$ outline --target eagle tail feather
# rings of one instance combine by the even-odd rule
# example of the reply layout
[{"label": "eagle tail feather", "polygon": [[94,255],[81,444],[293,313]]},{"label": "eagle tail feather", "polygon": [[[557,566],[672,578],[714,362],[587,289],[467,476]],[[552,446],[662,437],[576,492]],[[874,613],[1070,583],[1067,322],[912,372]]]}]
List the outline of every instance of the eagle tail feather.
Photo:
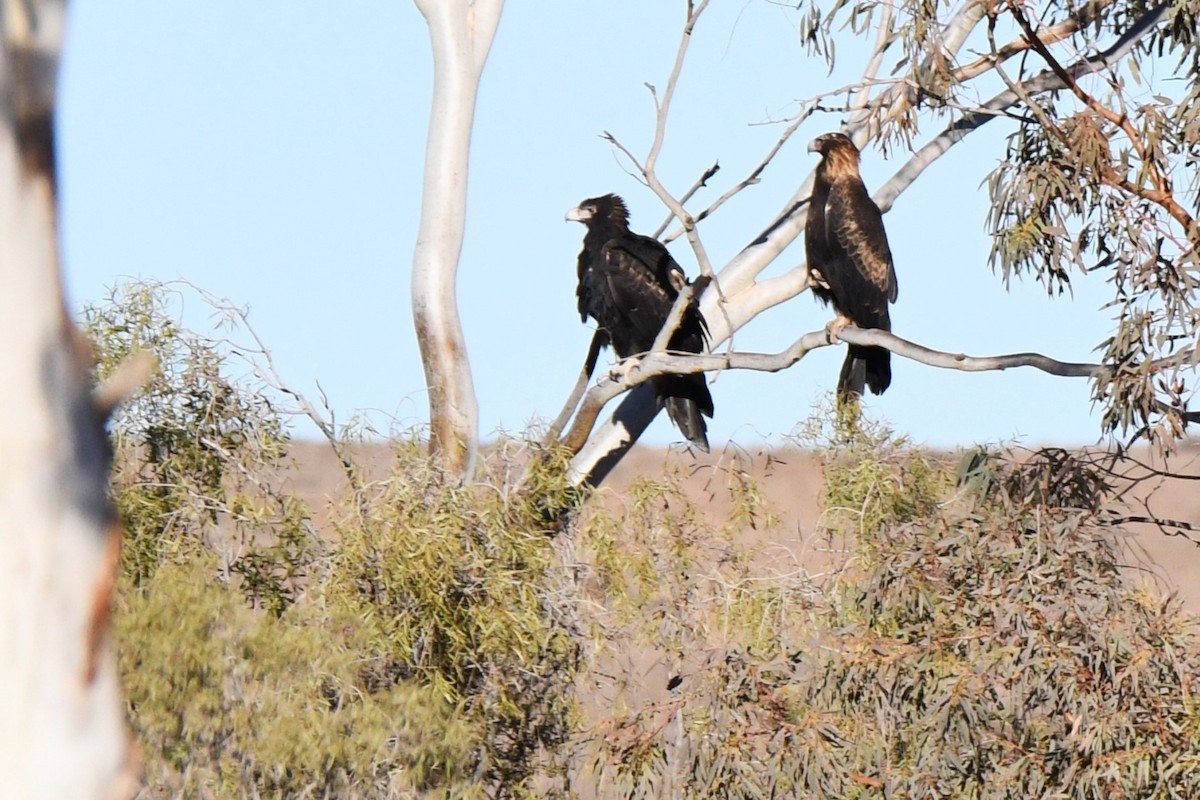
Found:
[{"label": "eagle tail feather", "polygon": [[890,367],[891,355],[887,349],[873,346],[869,347],[850,345],[839,376],[837,395],[841,402],[853,394],[861,397],[868,387],[873,394],[880,395],[889,387],[891,380],[891,371]]},{"label": "eagle tail feather", "polygon": [[707,453],[710,449],[706,434],[707,428],[703,416],[713,416],[713,402],[705,380],[702,374],[675,376],[658,381],[658,391],[669,417],[686,439],[699,449]]},{"label": "eagle tail feather", "polygon": [[851,348],[844,359],[839,376],[837,387],[837,399],[839,404],[844,404],[850,400],[859,398],[864,394],[866,383],[866,362]]}]

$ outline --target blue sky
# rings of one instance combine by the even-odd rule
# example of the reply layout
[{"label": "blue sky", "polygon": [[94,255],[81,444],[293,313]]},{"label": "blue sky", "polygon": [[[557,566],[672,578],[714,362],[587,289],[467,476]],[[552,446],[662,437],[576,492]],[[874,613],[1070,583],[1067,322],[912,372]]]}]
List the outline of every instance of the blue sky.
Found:
[{"label": "blue sky", "polygon": [[[427,29],[412,3],[211,2],[192,4],[73,0],[59,118],[65,271],[72,307],[103,298],[107,287],[129,275],[166,280],[182,277],[251,309],[251,320],[290,384],[316,398],[318,380],[341,420],[360,410],[403,427],[427,420],[426,397],[410,314],[409,273],[416,232],[432,74]],[[613,191],[626,196],[635,230],[651,233],[666,213],[598,134],[608,129],[641,156],[653,136],[653,107],[644,82],[665,86],[678,41],[683,2],[630,0],[536,3],[509,1],[484,75],[473,140],[467,232],[459,273],[459,296],[485,435],[555,416],[574,380],[592,334],[575,312],[574,268],[584,228],[562,218],[581,198]],[[1049,300],[1040,286],[1015,284],[1007,293],[987,264],[985,177],[1001,156],[1006,123],[998,120],[932,166],[885,217],[901,286],[893,317],[895,332],[927,346],[978,355],[1035,350],[1066,360],[1091,360],[1110,323],[1101,276],[1077,276],[1074,296]],[[842,85],[859,67],[861,41],[842,39],[836,73],[802,51],[791,12],[765,0],[713,4],[696,31],[659,166],[666,185],[680,194],[715,159],[723,168],[695,204],[700,208],[759,163],[803,98]],[[902,432],[933,446],[1002,441],[1078,443],[1094,441],[1098,430],[1087,383],[1024,370],[977,374],[954,373],[896,359],[893,386],[870,406]],[[711,386],[717,408],[709,439],[753,445],[785,435],[835,383],[843,350],[826,347],[782,374],[725,373]],[[711,257],[720,266],[757,235],[816,163],[804,144],[842,121],[831,113],[806,122],[762,179],[700,227]],[[737,349],[777,351],[826,322],[830,314],[805,293],[760,318],[736,336]],[[862,171],[871,189],[891,176],[906,154],[866,151]],[[663,417],[645,438],[660,445],[680,439]],[[671,249],[690,274],[697,270],[686,242]],[[798,242],[767,275],[803,260]]]}]

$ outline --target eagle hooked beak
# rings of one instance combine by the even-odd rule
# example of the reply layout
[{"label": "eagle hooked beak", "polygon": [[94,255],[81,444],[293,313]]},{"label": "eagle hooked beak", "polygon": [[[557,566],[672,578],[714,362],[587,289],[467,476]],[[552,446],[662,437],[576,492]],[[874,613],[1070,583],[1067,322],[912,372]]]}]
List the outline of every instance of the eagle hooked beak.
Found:
[{"label": "eagle hooked beak", "polygon": [[807,147],[807,151],[811,153],[821,151],[823,136],[821,136],[810,141]]},{"label": "eagle hooked beak", "polygon": [[569,221],[576,221],[585,223],[594,217],[594,210],[590,208],[574,207],[565,214],[565,219]]}]

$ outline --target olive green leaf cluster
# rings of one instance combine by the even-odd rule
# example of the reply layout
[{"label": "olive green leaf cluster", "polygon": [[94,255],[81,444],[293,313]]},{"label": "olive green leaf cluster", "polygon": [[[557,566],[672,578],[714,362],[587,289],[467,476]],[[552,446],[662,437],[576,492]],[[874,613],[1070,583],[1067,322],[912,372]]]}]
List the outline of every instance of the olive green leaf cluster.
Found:
[{"label": "olive green leaf cluster", "polygon": [[[902,444],[881,427],[865,424],[856,435],[839,430],[826,440],[826,523],[847,539],[848,559],[822,599],[796,611],[808,623],[770,649],[732,641],[687,677],[670,701],[644,706],[614,720],[604,769],[611,793],[626,797],[985,798],[1186,798],[1200,796],[1200,719],[1194,698],[1200,661],[1190,624],[1174,604],[1129,584],[1122,576],[1120,536],[1104,523],[1107,482],[1084,462],[1053,452],[1019,461],[994,455],[968,458],[960,486],[946,467]],[[909,485],[915,498],[878,489],[878,484]]]},{"label": "olive green leaf cluster", "polygon": [[313,603],[296,603],[280,616],[252,611],[237,591],[214,579],[215,560],[198,556],[162,566],[137,589],[123,590],[116,614],[117,653],[129,706],[129,717],[143,761],[143,797],[237,798],[251,796],[284,799],[304,796],[358,798],[439,796],[450,787],[468,788],[481,732],[438,693],[417,681],[391,681],[368,658],[372,626],[342,611]]},{"label": "olive green leaf cluster", "polygon": [[289,439],[283,403],[229,340],[235,329],[209,336],[187,329],[178,319],[180,286],[129,283],[83,315],[98,356],[97,379],[102,379],[132,350],[151,350],[162,369],[110,424],[115,466],[112,490],[126,533],[115,620],[116,646],[132,727],[143,758],[145,797],[523,797],[562,778],[555,752],[573,724],[572,684],[578,659],[571,586],[555,564],[544,508],[573,508],[562,455],[504,442],[486,456],[483,479],[467,488],[447,480],[427,463],[416,435],[395,440],[391,469],[369,482],[356,464],[344,496],[326,511],[337,523],[318,537],[310,511],[285,485]]}]

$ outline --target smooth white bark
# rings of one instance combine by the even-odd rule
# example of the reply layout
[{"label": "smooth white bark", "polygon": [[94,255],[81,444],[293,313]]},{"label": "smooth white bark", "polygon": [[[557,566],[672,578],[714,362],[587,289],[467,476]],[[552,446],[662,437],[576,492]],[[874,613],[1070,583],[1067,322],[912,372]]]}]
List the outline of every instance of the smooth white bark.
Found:
[{"label": "smooth white bark", "polygon": [[499,20],[504,0],[413,0],[429,25],[434,63],[434,89],[426,155],[420,224],[412,268],[412,300],[415,326],[429,392],[432,452],[452,472],[465,479],[472,473],[478,444],[478,408],[456,298],[456,276],[465,229],[469,148],[479,81]]}]

